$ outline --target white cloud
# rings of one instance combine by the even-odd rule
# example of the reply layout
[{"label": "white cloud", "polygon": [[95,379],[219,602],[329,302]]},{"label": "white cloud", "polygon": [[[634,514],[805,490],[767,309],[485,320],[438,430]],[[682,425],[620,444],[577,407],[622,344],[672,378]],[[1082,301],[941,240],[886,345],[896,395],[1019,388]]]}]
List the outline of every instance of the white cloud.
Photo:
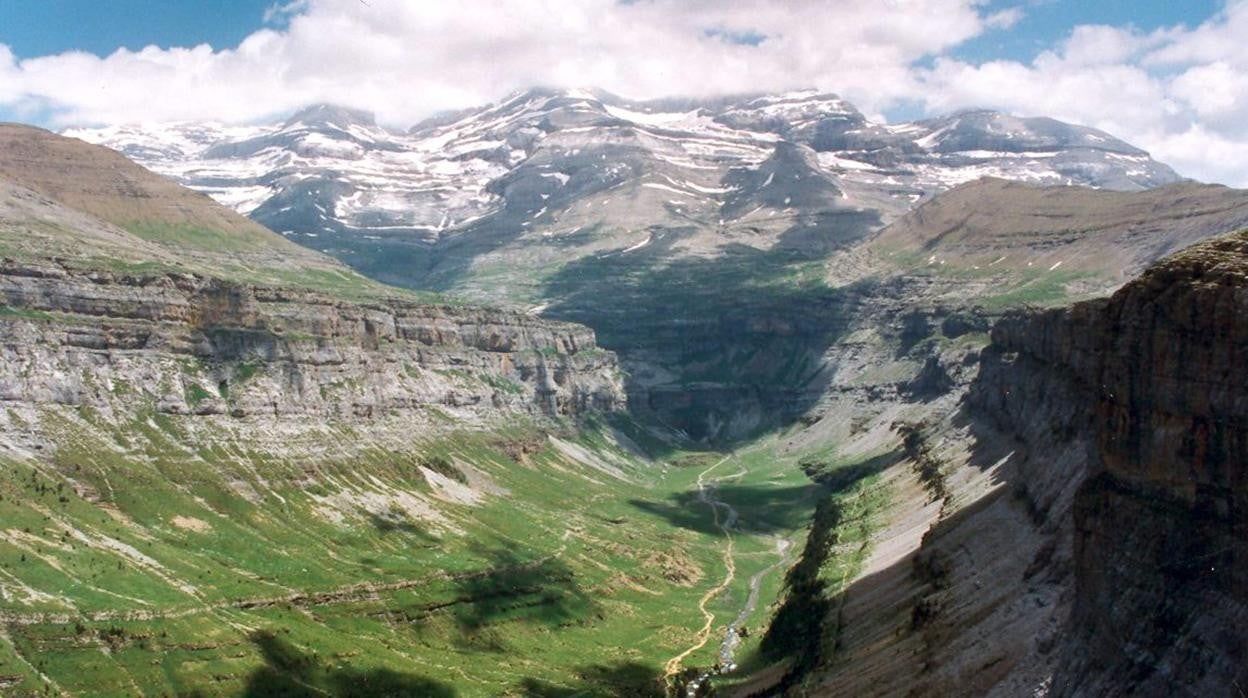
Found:
[{"label": "white cloud", "polygon": [[284,25],[294,16],[306,10],[308,6],[308,0],[290,0],[286,2],[275,2],[268,6],[263,15],[263,20],[264,24]]},{"label": "white cloud", "polygon": [[1248,74],[1222,61],[1190,67],[1171,81],[1170,88],[1175,97],[1184,101],[1202,118],[1236,118],[1248,114]]},{"label": "white cloud", "polygon": [[1248,67],[1248,1],[1238,0],[1197,28],[1171,27],[1147,33],[1121,27],[1079,26],[1055,49],[1043,52],[1031,62],[997,61],[977,65],[943,57],[918,77],[920,99],[933,112],[973,106],[993,107],[1027,115],[1044,115],[1101,128],[1146,149],[1188,177],[1248,187]]},{"label": "white cloud", "polygon": [[16,75],[16,65],[14,57],[10,49],[5,44],[0,44],[0,104],[17,99],[19,95],[16,86],[18,79]]},{"label": "white cloud", "polygon": [[[375,110],[384,121],[406,125],[436,110],[477,104],[531,85],[594,86],[639,98],[677,94],[698,95],[814,86],[837,91],[875,111],[908,94],[913,89],[910,65],[923,56],[938,54],[973,36],[1018,19],[1015,11],[984,17],[976,0],[849,0],[831,4],[816,0],[744,0],[728,3],[706,0],[578,0],[461,0],[452,4],[395,0],[298,0],[274,2],[265,16],[271,27],[252,34],[238,47],[215,51],[207,47],[121,50],[105,57],[70,53],[24,60],[15,71],[0,72],[0,93],[54,105],[57,124],[213,117],[229,121],[257,119],[317,101],[334,101]],[[757,46],[732,42],[732,36],[763,37]]]},{"label": "white cloud", "polygon": [[1012,27],[1024,18],[1025,12],[1021,7],[1012,7],[1001,10],[985,18],[985,25],[994,29],[1007,29]]},{"label": "white cloud", "polygon": [[484,103],[513,90],[534,85],[599,87],[635,98],[751,92],[813,87],[838,92],[872,115],[901,104],[919,104],[932,114],[962,107],[993,107],[1027,115],[1045,115],[1098,127],[1150,150],[1188,176],[1247,186],[1248,122],[1248,0],[1232,0],[1222,12],[1198,27],[1175,26],[1146,33],[1127,27],[1083,26],[1030,62],[995,61],[973,64],[950,57],[952,50],[970,38],[1015,26],[1023,16],[1022,6],[989,12],[982,0],[743,0],[728,3],[715,0],[461,0],[451,3],[368,0],[275,0],[264,17],[267,24],[236,47],[216,51],[207,46],[117,52],[103,57],[73,52],[18,61],[0,44],[0,105],[17,114],[34,114],[54,125],[207,118],[240,123],[283,114],[315,101],[332,101],[375,111],[384,123],[404,127],[435,111]]}]

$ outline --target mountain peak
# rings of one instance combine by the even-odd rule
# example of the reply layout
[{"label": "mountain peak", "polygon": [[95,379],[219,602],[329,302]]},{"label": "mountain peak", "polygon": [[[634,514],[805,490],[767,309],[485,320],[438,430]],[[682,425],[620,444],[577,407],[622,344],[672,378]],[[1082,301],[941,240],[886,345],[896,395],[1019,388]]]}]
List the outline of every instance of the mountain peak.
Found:
[{"label": "mountain peak", "polygon": [[285,128],[300,123],[315,126],[330,126],[344,129],[352,125],[372,126],[376,125],[375,115],[371,112],[328,103],[318,103],[306,107],[296,112],[284,123]]},{"label": "mountain peak", "polygon": [[155,128],[147,132],[80,131],[81,136],[132,153],[153,168],[201,190],[287,236],[322,250],[351,250],[381,267],[396,264],[388,248],[378,241],[407,238],[430,244],[473,230],[515,230],[554,235],[607,213],[600,208],[622,200],[605,192],[624,185],[643,191],[657,221],[678,208],[683,221],[702,214],[710,245],[720,244],[710,232],[741,217],[786,219],[871,208],[884,217],[898,215],[925,197],[988,174],[1036,183],[1077,184],[1128,190],[1149,188],[1178,179],[1170,169],[1105,133],[1048,119],[1017,117],[980,109],[906,124],[878,124],[835,94],[814,90],[715,97],[671,97],[636,101],[598,90],[539,86],[516,92],[492,104],[433,116],[401,134],[376,127],[370,113],[331,104],[310,105],[282,124],[252,127],[234,136],[221,128],[196,137],[194,150],[184,145],[183,131]]},{"label": "mountain peak", "polygon": [[1047,117],[1022,117],[999,111],[982,108],[960,110],[948,115],[918,122],[932,128],[930,145],[940,152],[948,152],[969,150],[1042,151],[1076,148],[1082,148],[1132,156],[1147,156],[1146,152],[1098,129],[1064,122]]},{"label": "mountain peak", "polygon": [[614,95],[598,88],[578,87],[559,87],[537,85],[513,92],[497,103],[501,104],[532,99],[549,98],[578,99],[600,101],[614,101],[620,99]]}]

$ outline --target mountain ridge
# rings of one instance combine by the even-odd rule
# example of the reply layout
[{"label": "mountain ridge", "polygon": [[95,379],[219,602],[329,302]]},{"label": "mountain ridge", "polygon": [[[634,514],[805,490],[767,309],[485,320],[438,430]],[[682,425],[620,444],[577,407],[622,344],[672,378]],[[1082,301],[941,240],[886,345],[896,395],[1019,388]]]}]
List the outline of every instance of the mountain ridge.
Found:
[{"label": "mountain ridge", "polygon": [[[1222,536],[1219,526],[1193,527],[1174,503],[1238,507],[1220,476],[1244,429],[1223,418],[1239,401],[1243,235],[1157,262],[1171,250],[1245,224],[1248,192],[1182,181],[1155,186],[1128,145],[1100,151],[1093,131],[972,111],[896,133],[829,95],[797,93],[725,103],[716,117],[671,101],[661,109],[587,93],[525,92],[491,108],[425,124],[415,151],[363,115],[321,106],[274,127],[240,129],[220,143],[208,133],[166,130],[142,152],[216,151],[203,181],[234,203],[282,187],[251,212],[292,226],[256,238],[267,253],[301,244],[326,250],[375,276],[514,307],[503,311],[378,297],[315,284],[265,285],[204,240],[123,229],[11,181],[0,180],[2,392],[0,506],[13,527],[0,530],[6,629],[0,664],[52,656],[49,670],[19,668],[16,680],[76,694],[201,684],[259,693],[376,679],[468,694],[683,695],[698,687],[946,695],[969,682],[985,693],[1048,692],[1058,658],[1085,644],[1116,672],[1137,673],[1108,643],[1116,626],[1072,603],[1072,566],[1103,597],[1114,589],[1094,574],[1105,560],[1137,580],[1116,618],[1142,617],[1177,580],[1133,567],[1138,545],[1082,501],[1113,501],[1164,541],[1185,529]],[[125,212],[145,209],[125,178],[53,169],[72,193],[85,184]],[[481,217],[419,229],[399,217],[419,190],[431,212],[454,200]],[[985,169],[1059,177],[1074,162],[1103,188],[982,178]],[[1098,445],[1122,481],[1085,498]],[[1234,658],[1233,624],[1183,636]],[[426,681],[411,668],[441,667],[447,652],[486,658]],[[1188,490],[1167,461],[1191,455],[1201,482]],[[1233,670],[1183,658],[1183,671],[1219,679]],[[326,255],[296,247],[294,259],[349,273]],[[1146,622],[1132,631],[1152,653],[1168,656]],[[1183,619],[1208,622],[1200,604],[1177,594]],[[1129,366],[1143,355],[1164,375],[1155,383]],[[1097,683],[1109,675],[1087,667],[1062,678]],[[1217,605],[1240,613],[1240,600],[1212,588]],[[1201,397],[1208,373],[1231,392]],[[101,677],[71,669],[87,654]],[[94,253],[61,258],[83,239]]]},{"label": "mountain ridge", "polygon": [[[837,96],[816,91],[638,103],[596,90],[520,90],[493,104],[434,119],[405,136],[360,123],[316,129],[296,121],[210,146],[222,152],[243,144],[252,156],[162,161],[164,171],[236,203],[247,193],[251,217],[378,280],[590,325],[628,368],[630,401],[667,423],[707,438],[747,432],[765,414],[794,420],[819,399],[831,363],[824,352],[839,333],[866,328],[861,307],[921,304],[955,308],[970,294],[998,307],[1022,301],[1046,303],[1106,293],[1166,250],[1234,227],[1241,205],[1237,192],[1191,185],[1202,205],[1186,203],[1176,174],[1131,146],[1092,129],[977,110],[906,124],[878,124]],[[1068,231],[1044,222],[1005,243],[1019,246],[1005,264],[977,253],[927,254],[895,225],[911,225],[918,206],[956,207],[985,175],[1049,188],[1003,190],[1002,208],[1031,206],[1030,199],[1053,200],[1051,212],[1069,219]],[[1134,258],[1098,257],[1091,226],[1099,199],[1067,184],[1075,182],[1128,190],[1190,214],[1181,237],[1159,227],[1138,231]],[[1021,245],[1024,234],[1083,237],[1064,258]],[[749,329],[757,324],[795,328],[789,335],[763,337]],[[122,149],[137,142],[130,135],[94,133]],[[973,205],[991,222],[992,195],[983,193]],[[665,297],[684,298],[680,309],[662,308]],[[794,317],[799,308],[825,321],[821,324]],[[715,358],[694,347],[726,346]]]},{"label": "mountain ridge", "polygon": [[[226,164],[268,148],[312,158],[294,169],[320,179],[322,187],[344,191],[327,199],[302,195],[323,208],[320,227],[348,224],[361,235],[401,226],[430,235],[508,206],[505,195],[478,184],[469,200],[433,197],[443,210],[420,212],[429,206],[427,191],[401,183],[408,178],[436,188],[444,183],[499,177],[533,154],[547,135],[587,128],[630,129],[707,144],[731,165],[749,166],[764,156],[750,152],[782,138],[826,154],[822,169],[839,178],[862,179],[856,172],[905,166],[923,171],[903,176],[898,185],[924,195],[983,173],[1010,172],[1042,181],[1098,184],[1115,188],[1138,189],[1178,179],[1169,169],[1150,160],[1145,153],[1101,132],[1043,119],[1021,119],[983,110],[901,124],[876,124],[838,96],[812,90],[774,95],[746,95],[704,100],[671,99],[635,102],[600,91],[537,88],[518,91],[490,105],[435,118],[404,133],[380,128],[367,113],[332,104],[311,105],[298,113],[332,113],[339,116],[316,123],[326,132],[307,134],[291,142],[283,131],[302,122],[294,115],[278,127],[250,126],[246,147],[227,131],[187,124],[153,128],[72,129],[68,132],[131,154],[153,169],[220,196],[233,207],[291,235],[322,232],[306,221],[301,228],[273,210],[260,210],[266,200],[283,193],[281,158],[258,161],[241,170]],[[192,152],[168,146],[178,128],[202,131],[196,137],[214,145]],[[393,186],[410,215],[404,216],[372,193],[379,186]],[[385,164],[392,175],[351,174],[352,167],[363,167],[371,152]],[[677,157],[675,165],[709,166],[696,154]],[[361,211],[342,203],[345,197],[359,195],[366,199]],[[369,223],[369,209],[388,221]],[[400,159],[382,157],[385,152],[410,153]],[[234,177],[234,193],[221,188]],[[449,149],[441,158],[434,149]]]},{"label": "mountain ridge", "polygon": [[[298,245],[214,201],[211,197],[182,187],[139,166],[113,150],[26,125],[0,124],[0,182],[5,184],[4,199],[13,215],[19,206],[25,212],[10,223],[24,220],[31,232],[25,237],[10,237],[7,252],[22,258],[45,258],[57,235],[74,234],[79,248],[60,247],[60,255],[81,265],[129,260],[139,264],[159,262],[171,271],[195,271],[207,275],[234,275],[271,284],[332,282],[334,290],[384,294],[380,286],[362,277],[330,257]],[[66,225],[66,218],[84,215],[90,218]]]}]

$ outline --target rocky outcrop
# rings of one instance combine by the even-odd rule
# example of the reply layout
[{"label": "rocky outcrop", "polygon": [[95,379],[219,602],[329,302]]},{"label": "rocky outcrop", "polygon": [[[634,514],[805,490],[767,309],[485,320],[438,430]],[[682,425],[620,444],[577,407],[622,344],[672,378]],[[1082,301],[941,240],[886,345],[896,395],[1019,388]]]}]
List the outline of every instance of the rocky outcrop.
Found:
[{"label": "rocky outcrop", "polygon": [[[985,354],[981,384],[971,397],[981,413],[997,414],[1005,428],[1019,434],[1035,423],[1087,443],[1087,464],[1072,476],[1085,477],[1070,510],[1048,518],[1073,531],[1073,606],[1064,631],[1066,647],[1054,669],[1052,688],[1055,695],[1225,695],[1248,682],[1248,562],[1248,368],[1248,235],[1241,233],[1198,245],[1157,265],[1108,300],[1002,321],[993,331],[993,345]],[[1067,413],[1036,420],[1036,408],[1050,401],[1052,383],[1072,399]]]},{"label": "rocky outcrop", "polygon": [[[1062,633],[1064,647],[1054,665],[1051,685],[1054,695],[1234,695],[1234,686],[1248,685],[1248,528],[1248,254],[1248,234],[1240,233],[1198,245],[1157,265],[1109,299],[999,322],[972,400],[980,414],[996,414],[1002,427],[1018,435],[1047,427],[1053,439],[1081,441],[1086,446],[1087,463],[1065,477],[1085,478],[1070,506],[1047,510],[1045,501],[1035,503],[1046,524],[1072,531],[1073,603]],[[1035,492],[1052,474],[1024,473],[1018,484]],[[1067,411],[1047,410],[1056,395],[1070,400]]]},{"label": "rocky outcrop", "polygon": [[1233,695],[1248,684],[1248,475],[1248,235],[1237,234],[1196,247],[1156,267],[1118,294],[1082,328],[1098,344],[1091,375],[1101,387],[1095,405],[1096,469],[1081,490],[1074,509],[1076,594],[1070,629],[1076,639],[1055,685],[1058,695],[1122,693],[1136,695]]},{"label": "rocky outcrop", "polygon": [[944,492],[920,491],[910,458],[886,473],[894,499],[861,575],[836,601],[829,649],[806,678],[789,682],[817,695],[1236,695],[1236,687],[1248,685],[1248,488],[1245,481],[1248,431],[1248,232],[1214,239],[1160,262],[1110,298],[1042,312],[1013,312],[997,322],[961,408],[922,429]]},{"label": "rocky outcrop", "polygon": [[77,269],[54,263],[20,263],[9,260],[0,265],[0,294],[6,307],[0,319],[0,399],[10,403],[116,406],[120,394],[131,393],[124,402],[150,402],[157,412],[191,414],[345,416],[356,417],[437,406],[488,416],[489,410],[538,415],[573,415],[621,407],[623,399],[614,356],[597,348],[591,329],[497,310],[414,303],[400,300],[344,301],[301,290],[265,287],[174,273],[144,275]]}]

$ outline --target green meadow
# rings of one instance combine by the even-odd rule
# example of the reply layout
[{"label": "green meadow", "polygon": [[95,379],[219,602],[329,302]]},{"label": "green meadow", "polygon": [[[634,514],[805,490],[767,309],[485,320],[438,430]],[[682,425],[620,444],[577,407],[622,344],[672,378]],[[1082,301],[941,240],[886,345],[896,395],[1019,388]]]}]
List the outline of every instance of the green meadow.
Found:
[{"label": "green meadow", "polygon": [[[0,687],[14,695],[347,695],[570,696],[663,695],[666,664],[683,653],[680,669],[713,667],[727,625],[747,606],[751,577],[760,576],[757,604],[741,623],[747,630],[738,658],[756,653],[787,568],[800,551],[811,515],[823,495],[790,456],[778,457],[774,441],[757,442],[729,455],[662,447],[635,425],[522,423],[477,430],[438,429],[403,448],[362,446],[358,426],[329,424],[304,435],[299,453],[328,454],[285,458],[238,435],[227,423],[142,411],[117,423],[86,409],[47,409],[38,419],[60,444],[49,454],[5,456],[0,473]],[[738,512],[734,526],[722,529],[725,504]],[[721,510],[699,496],[698,477]]]}]

